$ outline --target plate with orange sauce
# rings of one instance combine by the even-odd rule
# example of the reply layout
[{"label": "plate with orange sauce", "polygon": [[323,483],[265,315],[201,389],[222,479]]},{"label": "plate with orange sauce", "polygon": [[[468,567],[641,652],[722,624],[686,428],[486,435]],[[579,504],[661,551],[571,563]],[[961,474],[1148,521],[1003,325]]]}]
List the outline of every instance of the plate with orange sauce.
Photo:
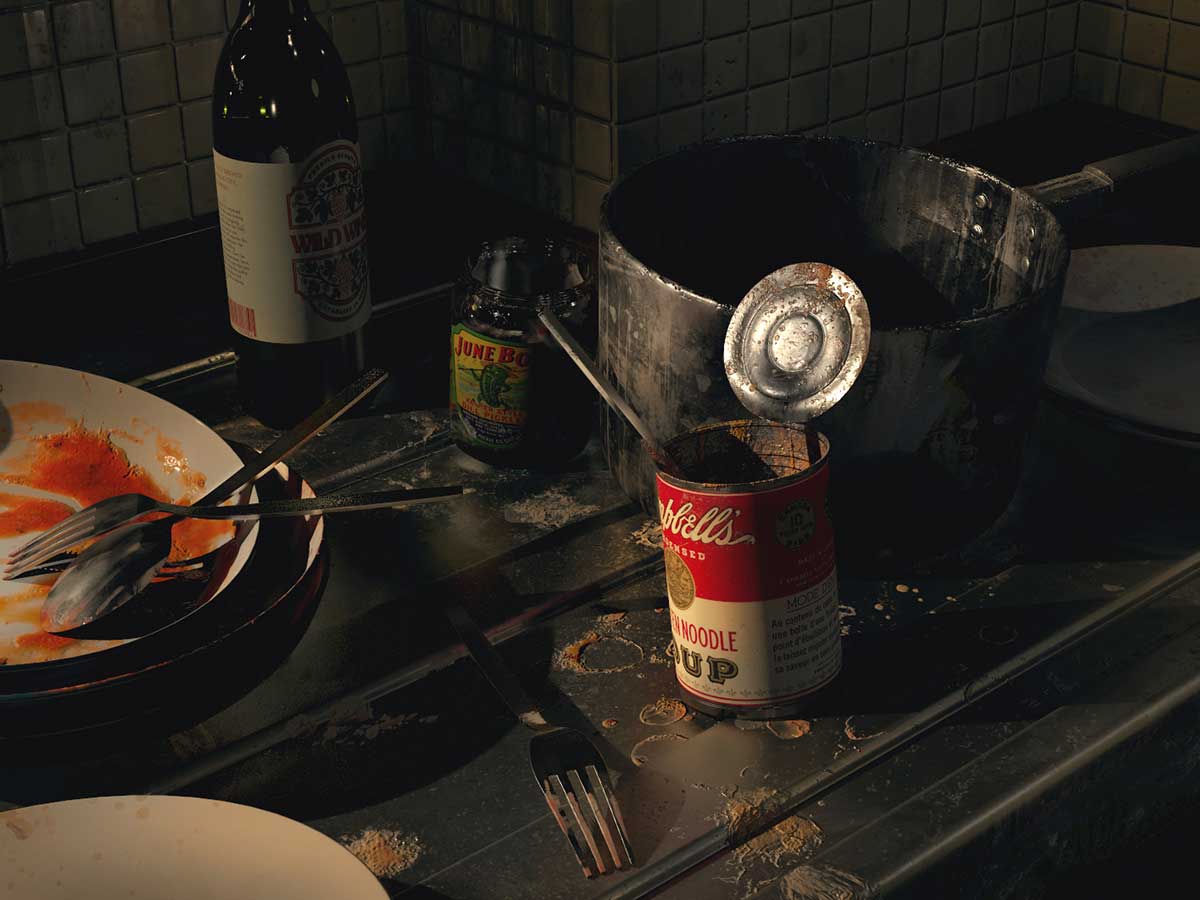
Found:
[{"label": "plate with orange sauce", "polygon": [[[81,508],[113,495],[136,492],[173,503],[189,504],[242,465],[239,456],[219,435],[193,416],[154,395],[96,375],[35,363],[0,360],[0,558]],[[107,650],[133,639],[120,633],[80,641],[48,634],[40,628],[41,605],[53,582],[53,576],[36,581],[0,582],[0,666],[9,667],[59,661]],[[251,558],[259,531],[259,523],[237,526],[230,522],[185,520],[174,526],[170,562],[209,556],[224,547],[224,559],[206,583],[192,586],[188,605],[208,602],[228,588]]]}]

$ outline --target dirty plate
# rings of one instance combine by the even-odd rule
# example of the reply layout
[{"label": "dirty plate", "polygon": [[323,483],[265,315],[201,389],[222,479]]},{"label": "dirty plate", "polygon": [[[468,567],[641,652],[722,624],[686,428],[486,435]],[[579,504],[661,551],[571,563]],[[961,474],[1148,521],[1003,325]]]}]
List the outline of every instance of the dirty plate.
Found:
[{"label": "dirty plate", "polygon": [[[242,465],[235,451],[203,422],[158,397],[105,378],[65,368],[0,359],[0,558],[74,511],[109,496],[130,492],[145,493],[175,502],[191,503]],[[39,627],[41,606],[51,583],[0,582],[0,664],[15,665],[47,662],[109,649],[115,641],[75,641],[44,634]],[[202,556],[230,542],[236,531],[230,523],[189,520],[174,527],[172,559]],[[259,530],[256,523],[239,531],[240,541],[231,567],[205,591],[207,600],[224,590],[242,570],[253,549]]]},{"label": "dirty plate", "polygon": [[260,900],[271,896],[291,900],[386,900],[387,894],[369,870],[341,845],[301,823],[248,806],[197,798],[164,796],[85,798],[23,808],[0,815],[0,895],[28,900],[54,900],[85,897],[94,900],[127,900],[131,897],[168,898],[172,900]]},{"label": "dirty plate", "polygon": [[1200,375],[1200,248],[1182,246],[1122,245],[1079,249],[1072,253],[1063,302],[1046,373],[1046,384],[1052,391],[1105,417],[1113,427],[1138,433],[1141,437],[1190,446],[1200,443],[1200,404],[1195,403],[1194,390]]}]

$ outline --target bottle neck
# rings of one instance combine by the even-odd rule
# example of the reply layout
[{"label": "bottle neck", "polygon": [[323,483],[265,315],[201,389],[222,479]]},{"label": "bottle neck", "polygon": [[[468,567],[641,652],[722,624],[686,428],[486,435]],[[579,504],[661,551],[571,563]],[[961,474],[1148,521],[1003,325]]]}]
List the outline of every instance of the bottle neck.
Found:
[{"label": "bottle neck", "polygon": [[239,11],[239,20],[244,21],[249,17],[256,17],[260,19],[286,17],[308,17],[312,15],[308,0],[241,0],[241,7]]}]

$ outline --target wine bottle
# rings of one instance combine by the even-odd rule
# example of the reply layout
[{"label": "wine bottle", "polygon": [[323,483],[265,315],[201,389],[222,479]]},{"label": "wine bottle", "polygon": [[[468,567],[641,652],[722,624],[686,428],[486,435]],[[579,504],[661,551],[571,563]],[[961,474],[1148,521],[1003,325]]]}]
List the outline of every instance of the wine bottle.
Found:
[{"label": "wine bottle", "polygon": [[312,14],[307,0],[242,0],[237,19],[219,57],[212,100],[214,161],[230,320],[237,352],[239,387],[246,410],[270,427],[290,427],[365,369],[364,329],[371,310],[364,196],[355,107],[347,74],[333,43]]}]

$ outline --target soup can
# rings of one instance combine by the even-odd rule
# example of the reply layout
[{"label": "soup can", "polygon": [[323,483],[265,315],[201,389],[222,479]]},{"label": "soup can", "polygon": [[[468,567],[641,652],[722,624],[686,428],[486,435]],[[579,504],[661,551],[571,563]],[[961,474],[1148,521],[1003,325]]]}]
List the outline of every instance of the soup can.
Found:
[{"label": "soup can", "polygon": [[657,481],[676,676],[684,699],[694,708],[713,715],[749,718],[789,718],[802,712],[807,698],[833,680],[841,668],[841,642],[833,525],[829,509],[829,440],[807,425],[748,420],[705,425],[669,441],[665,449],[685,478],[659,471]]}]

